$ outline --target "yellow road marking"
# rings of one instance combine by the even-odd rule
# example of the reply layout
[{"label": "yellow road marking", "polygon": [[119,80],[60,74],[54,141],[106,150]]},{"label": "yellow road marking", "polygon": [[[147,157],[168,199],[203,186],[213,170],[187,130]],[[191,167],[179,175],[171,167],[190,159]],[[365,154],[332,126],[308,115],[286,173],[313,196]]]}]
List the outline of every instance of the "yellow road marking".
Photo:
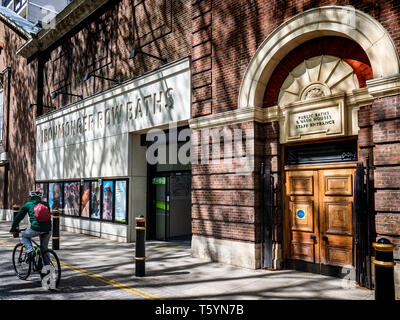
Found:
[{"label": "yellow road marking", "polygon": [[127,285],[108,278],[91,272],[89,271],[76,266],[71,265],[65,262],[60,262],[62,266],[64,266],[67,268],[79,273],[83,274],[87,276],[98,280],[123,290],[143,297],[147,299],[151,299],[153,298],[163,300],[163,298],[141,290]]},{"label": "yellow road marking", "polygon": [[0,240],[0,243],[2,243],[9,246],[14,246],[17,244],[9,242],[8,241]]},{"label": "yellow road marking", "polygon": [[[76,272],[98,280],[107,284],[109,284],[115,287],[125,291],[142,297],[148,299],[156,299],[163,300],[165,299],[160,297],[133,287],[127,285],[113,280],[103,276],[93,273],[89,271],[76,266],[72,265],[60,260],[61,265]],[[0,240],[0,243],[10,246],[14,247],[17,243],[12,243],[4,240]]]}]

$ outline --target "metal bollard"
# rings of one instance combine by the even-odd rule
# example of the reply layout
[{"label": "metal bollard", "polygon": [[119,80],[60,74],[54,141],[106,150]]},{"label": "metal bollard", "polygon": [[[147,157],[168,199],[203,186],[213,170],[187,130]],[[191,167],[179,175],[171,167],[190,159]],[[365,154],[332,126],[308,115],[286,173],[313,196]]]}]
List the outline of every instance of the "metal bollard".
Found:
[{"label": "metal bollard", "polygon": [[377,243],[373,243],[373,247],[375,248],[376,252],[374,263],[375,267],[375,300],[381,300],[391,301],[395,300],[394,275],[394,269],[395,263],[393,260],[393,251],[395,246],[386,238],[382,238],[377,241]]},{"label": "metal bollard", "polygon": [[52,225],[52,246],[53,250],[59,250],[59,246],[60,232],[59,228],[60,226],[60,210],[58,209],[56,209],[52,211],[52,218],[53,216]]},{"label": "metal bollard", "polygon": [[145,224],[145,219],[142,215],[136,218],[136,250],[135,259],[136,263],[135,274],[137,277],[141,277],[145,276],[145,229],[146,231]]},{"label": "metal bollard", "polygon": [[16,216],[20,209],[20,206],[16,205],[13,205],[13,218],[15,219]]}]

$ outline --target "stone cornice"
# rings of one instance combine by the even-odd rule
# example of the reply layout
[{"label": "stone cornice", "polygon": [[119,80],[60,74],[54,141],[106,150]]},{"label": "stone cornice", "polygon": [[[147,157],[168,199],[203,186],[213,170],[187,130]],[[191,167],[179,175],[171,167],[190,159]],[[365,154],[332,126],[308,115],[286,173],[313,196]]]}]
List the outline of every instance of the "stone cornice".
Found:
[{"label": "stone cornice", "polygon": [[[285,111],[288,107],[273,106],[266,108],[255,107],[239,108],[234,110],[205,116],[197,118],[193,118],[189,120],[189,124],[192,129],[197,130],[208,128],[230,125],[251,121],[263,123],[278,121],[282,120],[285,116]],[[331,97],[343,96],[346,102],[346,106],[351,107],[358,107],[371,104],[373,100],[373,97],[369,95],[366,87],[353,91],[353,93],[347,94],[337,94]],[[327,100],[327,96],[322,98],[316,99],[307,102],[307,104],[313,104]],[[300,101],[292,105],[304,104],[304,101]]]},{"label": "stone cornice", "polygon": [[400,74],[398,74],[391,76],[387,77],[368,80],[367,83],[368,93],[374,98],[380,98],[388,96],[396,95],[400,94]]},{"label": "stone cornice", "polygon": [[38,51],[44,51],[54,43],[61,38],[77,25],[83,21],[99,8],[108,2],[107,0],[75,0],[62,10],[47,26],[47,28],[43,28],[36,36],[28,40],[23,46],[18,49],[17,54],[19,54],[27,59],[31,57]]},{"label": "stone cornice", "polygon": [[209,115],[197,118],[193,118],[189,120],[189,124],[192,129],[197,130],[228,125],[234,125],[234,124],[252,121],[261,123],[266,122],[279,121],[280,115],[279,106],[273,106],[275,107],[265,108],[255,107],[241,108],[230,111]]},{"label": "stone cornice", "polygon": [[[275,106],[267,108],[253,107],[240,108],[233,110],[191,119],[189,122],[191,128],[197,130],[234,124],[250,121],[253,121],[263,123],[282,120],[284,117],[284,107]],[[367,86],[359,89],[354,90],[345,94],[345,103],[347,107],[354,108],[358,108],[364,106],[371,105],[375,99],[395,95],[400,95],[400,74],[387,77],[374,79],[367,81]]]}]

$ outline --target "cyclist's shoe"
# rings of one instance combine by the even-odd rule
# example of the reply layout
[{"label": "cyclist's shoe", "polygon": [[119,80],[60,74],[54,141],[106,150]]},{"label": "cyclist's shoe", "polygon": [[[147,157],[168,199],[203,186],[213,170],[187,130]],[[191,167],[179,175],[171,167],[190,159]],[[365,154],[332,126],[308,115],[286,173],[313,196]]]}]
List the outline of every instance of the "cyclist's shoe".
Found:
[{"label": "cyclist's shoe", "polygon": [[42,259],[41,261],[40,256],[37,263],[37,267],[39,271],[40,270],[43,268]]},{"label": "cyclist's shoe", "polygon": [[27,256],[26,262],[28,262],[33,261],[33,260],[36,255],[35,251],[32,251],[28,253]]}]

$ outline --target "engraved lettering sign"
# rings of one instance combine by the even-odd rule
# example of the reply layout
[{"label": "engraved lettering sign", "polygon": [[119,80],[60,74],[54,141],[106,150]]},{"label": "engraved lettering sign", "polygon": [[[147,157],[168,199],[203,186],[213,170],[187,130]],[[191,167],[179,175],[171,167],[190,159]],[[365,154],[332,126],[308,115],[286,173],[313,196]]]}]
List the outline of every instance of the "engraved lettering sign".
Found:
[{"label": "engraved lettering sign", "polygon": [[306,105],[307,103],[303,102],[292,107],[287,108],[285,120],[285,128],[286,130],[280,133],[286,133],[286,136],[281,137],[281,142],[319,138],[325,138],[333,136],[342,136],[346,134],[345,130],[344,107],[343,101],[324,101],[324,103]]},{"label": "engraved lettering sign", "polygon": [[117,87],[111,88],[99,94],[37,119],[37,132],[38,136],[37,151],[47,150],[51,148],[66,146],[142,130],[164,125],[170,122],[184,121],[190,118],[190,78],[189,59],[184,59],[163,69],[158,70],[143,77],[135,79]]},{"label": "engraved lettering sign", "polygon": [[334,125],[335,123],[335,118],[334,120],[331,113],[328,109],[328,111],[316,111],[298,115],[295,119],[296,125],[295,127],[297,131],[298,130],[308,128],[312,129],[315,128],[319,128],[319,129]]}]

